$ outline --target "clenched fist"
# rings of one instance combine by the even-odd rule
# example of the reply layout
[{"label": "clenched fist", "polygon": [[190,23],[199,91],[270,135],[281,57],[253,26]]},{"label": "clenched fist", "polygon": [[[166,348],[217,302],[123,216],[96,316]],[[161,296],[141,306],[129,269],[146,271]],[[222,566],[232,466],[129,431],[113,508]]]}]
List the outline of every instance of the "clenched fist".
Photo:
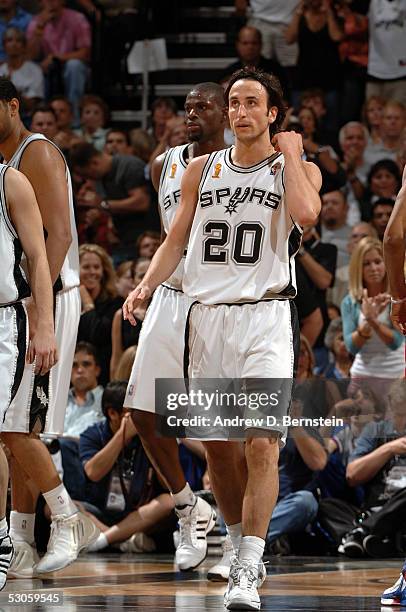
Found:
[{"label": "clenched fist", "polygon": [[303,144],[302,135],[292,131],[287,132],[280,132],[275,135],[274,140],[274,145],[275,149],[285,155],[292,155],[296,156],[301,157],[303,153]]}]

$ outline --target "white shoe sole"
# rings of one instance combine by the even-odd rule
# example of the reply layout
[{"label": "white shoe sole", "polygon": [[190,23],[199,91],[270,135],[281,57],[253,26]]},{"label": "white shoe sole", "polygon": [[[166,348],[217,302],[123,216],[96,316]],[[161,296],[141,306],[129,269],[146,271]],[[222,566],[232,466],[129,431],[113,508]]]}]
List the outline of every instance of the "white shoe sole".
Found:
[{"label": "white shoe sole", "polygon": [[61,570],[70,565],[76,561],[81,551],[94,543],[97,539],[99,537],[100,531],[96,526],[97,525],[92,524],[93,532],[86,543],[79,548],[78,553],[76,557],[72,559],[65,559],[65,562],[56,567],[54,567],[51,569],[42,570],[36,566],[35,571],[35,575],[38,576],[45,574],[50,573]]},{"label": "white shoe sole", "polygon": [[[208,550],[207,543],[206,541],[206,550],[203,558],[199,561],[194,566],[182,567],[178,564],[178,567],[180,571],[185,572],[192,571],[195,569],[206,559]],[[216,514],[213,509],[211,512],[211,516],[210,518],[207,526],[205,532],[207,538],[207,534],[211,532],[215,526],[216,522]]]},{"label": "white shoe sole", "polygon": [[250,602],[245,599],[241,597],[241,598],[236,597],[231,601],[224,602],[226,609],[231,610],[261,610],[261,602],[254,602],[250,601]]},{"label": "white shoe sole", "polygon": [[209,581],[216,582],[228,582],[228,576],[224,576],[224,575],[218,572],[214,572],[210,571],[207,574],[207,578]]}]

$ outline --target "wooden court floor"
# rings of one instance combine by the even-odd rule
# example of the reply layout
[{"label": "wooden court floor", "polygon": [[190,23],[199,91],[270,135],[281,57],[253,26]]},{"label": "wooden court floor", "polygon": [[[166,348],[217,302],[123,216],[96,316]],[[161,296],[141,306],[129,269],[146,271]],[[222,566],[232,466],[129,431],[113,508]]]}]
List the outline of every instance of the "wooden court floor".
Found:
[{"label": "wooden court floor", "polygon": [[[73,612],[99,610],[151,612],[165,611],[191,612],[223,610],[222,596],[225,588],[223,583],[206,582],[205,573],[213,563],[213,558],[207,558],[197,572],[181,573],[174,570],[172,557],[159,555],[124,555],[99,553],[81,556],[79,561],[62,571],[52,574],[41,580],[9,580],[4,590],[0,594],[0,611],[45,610],[49,612]],[[270,559],[267,568],[268,576],[261,590],[262,610],[283,611],[357,611],[372,610],[387,611],[393,608],[381,607],[379,596],[383,589],[392,584],[398,575],[402,560],[346,560],[328,557],[281,557]],[[29,596],[56,594],[63,597],[63,606],[58,606],[52,603],[24,604],[20,601],[29,601]]]}]

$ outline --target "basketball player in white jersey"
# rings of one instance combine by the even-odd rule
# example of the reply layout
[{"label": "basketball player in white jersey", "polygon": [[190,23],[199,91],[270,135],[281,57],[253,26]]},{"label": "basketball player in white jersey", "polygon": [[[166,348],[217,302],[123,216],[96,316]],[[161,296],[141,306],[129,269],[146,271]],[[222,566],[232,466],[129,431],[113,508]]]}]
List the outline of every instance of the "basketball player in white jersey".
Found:
[{"label": "basketball player in white jersey", "polygon": [[[20,385],[26,357],[31,364],[35,358],[35,370],[44,374],[57,362],[57,351],[54,333],[52,288],[44,241],[42,221],[33,190],[29,181],[20,173],[0,163],[0,260],[1,264],[0,291],[0,432],[9,405]],[[0,590],[5,586],[8,568],[13,556],[13,546],[9,535],[5,516],[8,485],[8,462],[0,445]],[[37,305],[38,321],[28,346],[28,325],[26,312],[21,300],[30,295],[30,288],[21,265],[21,258],[24,252],[27,263],[33,299]]]},{"label": "basketball player in white jersey", "polygon": [[[391,317],[393,324],[397,327],[406,335],[406,293],[405,270],[406,240],[406,166],[403,172],[402,186],[398,194],[397,199],[385,232],[383,244],[384,248],[384,256],[389,282],[389,288],[391,296]],[[394,605],[406,606],[406,561],[405,561],[398,579],[393,586],[385,590],[381,598],[381,604],[389,606]]]},{"label": "basketball player in white jersey", "polygon": [[[36,434],[45,433],[54,436],[62,434],[75,344],[80,311],[78,250],[69,171],[60,150],[42,135],[30,133],[20,120],[18,94],[11,80],[0,78],[0,152],[7,164],[21,171],[29,180],[35,192],[46,233],[46,249],[55,296],[55,328],[60,357],[58,365],[46,376],[36,376],[32,367],[27,363],[20,386],[7,412],[3,427],[2,438],[13,456],[11,473],[12,491],[12,511],[10,517],[10,532],[17,553],[9,574],[18,577],[32,576],[34,567],[37,574],[63,568],[76,559],[81,549],[98,538],[98,531],[87,517],[78,511],[61,481],[48,451]],[[34,526],[36,502],[39,492],[43,494],[52,514],[52,530],[47,552],[39,563],[34,546]],[[35,333],[36,317],[36,304],[30,300],[27,304],[31,333]]]},{"label": "basketball player in white jersey", "polygon": [[[203,561],[207,553],[207,533],[214,527],[215,517],[210,505],[202,499],[196,497],[186,481],[179,459],[177,439],[157,437],[155,431],[155,377],[183,378],[184,332],[187,314],[192,301],[182,292],[184,257],[165,284],[157,288],[143,324],[135,360],[128,386],[125,406],[134,409],[132,417],[145,449],[153,463],[162,476],[173,496],[180,527],[180,542],[176,552],[175,560],[179,568],[184,571],[194,569]],[[225,147],[224,132],[226,121],[226,111],[223,88],[215,83],[202,83],[195,86],[188,94],[185,103],[185,117],[189,143],[172,148],[155,160],[151,170],[152,181],[157,191],[163,230],[168,233],[180,201],[180,191],[181,181],[190,160],[196,157]],[[130,312],[128,317],[131,322],[136,323]]]},{"label": "basketball player in white jersey", "polygon": [[[295,297],[294,256],[300,246],[301,226],[314,223],[320,211],[321,173],[314,164],[301,161],[303,150],[301,136],[292,132],[275,134],[276,151],[270,139],[279,128],[284,116],[281,90],[277,80],[266,74],[245,68],[232,76],[226,93],[230,124],[236,138],[236,147],[192,160],[184,174],[181,187],[181,203],[167,237],[155,255],[146,275],[125,306],[126,315],[172,273],[180,260],[190,231],[183,284],[184,292],[195,300],[188,317],[189,377],[248,379],[273,378],[285,379],[294,377],[294,347],[297,343],[297,319],[291,298]],[[279,443],[283,429],[269,427],[260,437],[248,434],[245,445],[245,459],[237,464],[227,441],[205,441],[212,489],[227,524],[231,526],[237,553],[232,560],[225,600],[227,609],[261,609],[257,588],[263,580],[262,558],[267,530],[277,496]]]}]

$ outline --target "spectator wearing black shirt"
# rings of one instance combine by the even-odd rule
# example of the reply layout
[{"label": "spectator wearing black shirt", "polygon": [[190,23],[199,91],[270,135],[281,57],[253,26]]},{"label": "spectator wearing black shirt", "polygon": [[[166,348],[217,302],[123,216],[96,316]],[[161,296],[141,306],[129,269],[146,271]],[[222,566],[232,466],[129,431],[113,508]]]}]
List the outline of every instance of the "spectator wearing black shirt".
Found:
[{"label": "spectator wearing black shirt", "polygon": [[88,192],[85,198],[78,200],[78,205],[85,208],[93,208],[110,213],[118,236],[118,243],[113,246],[113,260],[116,266],[123,261],[134,259],[135,255],[135,244],[137,237],[147,229],[150,196],[144,175],[144,162],[132,155],[111,155],[106,152],[99,152],[89,143],[80,143],[72,147],[70,158],[72,167],[82,178],[96,181],[96,187],[94,192]]}]

